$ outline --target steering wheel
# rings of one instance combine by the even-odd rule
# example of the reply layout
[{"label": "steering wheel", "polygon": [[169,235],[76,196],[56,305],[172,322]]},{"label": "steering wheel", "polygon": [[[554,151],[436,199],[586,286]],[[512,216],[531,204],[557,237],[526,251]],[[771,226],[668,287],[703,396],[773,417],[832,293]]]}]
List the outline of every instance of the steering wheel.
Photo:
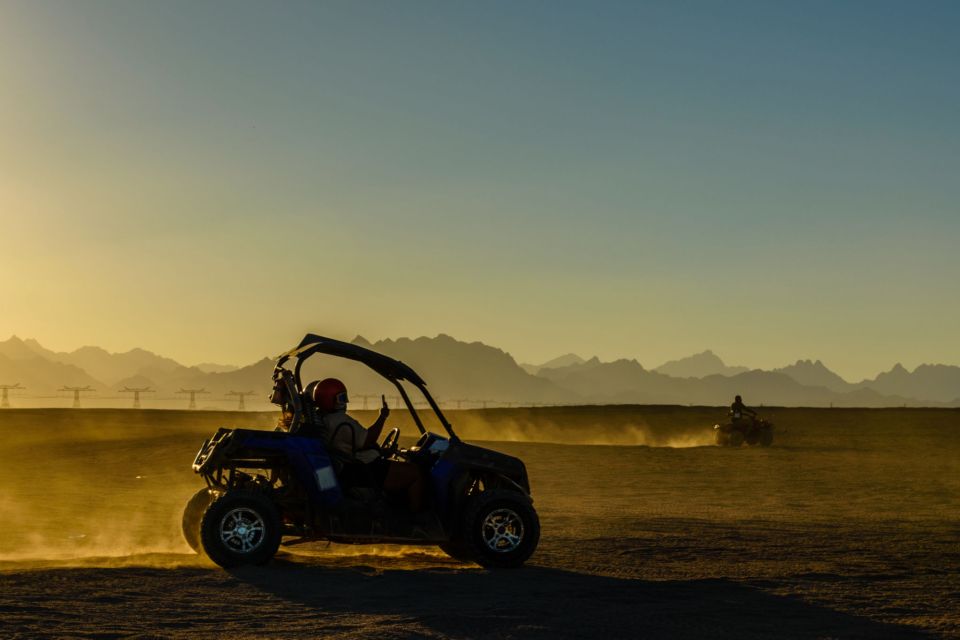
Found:
[{"label": "steering wheel", "polygon": [[393,428],[387,435],[380,446],[381,454],[384,457],[392,456],[398,452],[399,438],[400,432],[399,428]]}]

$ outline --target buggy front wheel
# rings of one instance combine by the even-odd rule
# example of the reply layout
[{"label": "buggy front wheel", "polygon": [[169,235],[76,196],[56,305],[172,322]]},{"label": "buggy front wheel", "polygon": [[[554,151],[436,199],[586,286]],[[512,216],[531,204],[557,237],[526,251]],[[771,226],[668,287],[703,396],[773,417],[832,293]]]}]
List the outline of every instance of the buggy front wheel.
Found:
[{"label": "buggy front wheel", "polygon": [[540,537],[540,525],[538,517],[528,497],[520,493],[512,491],[495,490],[482,493],[466,510],[463,529],[463,548],[468,551],[470,559],[485,567],[492,568],[509,568],[521,566],[535,551]]}]

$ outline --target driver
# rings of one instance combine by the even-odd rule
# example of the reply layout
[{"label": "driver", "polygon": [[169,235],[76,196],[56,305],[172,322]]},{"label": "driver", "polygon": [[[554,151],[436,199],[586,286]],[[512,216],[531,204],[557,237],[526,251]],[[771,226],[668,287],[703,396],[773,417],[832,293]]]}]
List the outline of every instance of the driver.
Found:
[{"label": "driver", "polygon": [[743,404],[741,395],[736,395],[735,399],[730,408],[730,412],[733,422],[738,423],[743,419],[745,414],[749,414],[754,420],[757,416],[757,412]]},{"label": "driver", "polygon": [[[390,412],[385,400],[376,421],[368,429],[345,412],[349,401],[346,386],[339,379],[327,378],[313,385],[312,400],[321,414],[320,437],[331,450],[336,451],[355,463],[362,465],[361,469],[389,494],[405,494],[409,507],[414,514],[423,511],[424,493],[424,482],[419,467],[413,463],[383,458],[376,446]],[[352,474],[358,469],[353,465],[346,465],[341,474],[341,480],[350,483]]]}]

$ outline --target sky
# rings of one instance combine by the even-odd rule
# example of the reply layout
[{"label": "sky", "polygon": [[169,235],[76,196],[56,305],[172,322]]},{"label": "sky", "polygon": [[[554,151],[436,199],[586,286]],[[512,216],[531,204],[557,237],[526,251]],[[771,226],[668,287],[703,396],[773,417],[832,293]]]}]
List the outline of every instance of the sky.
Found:
[{"label": "sky", "polygon": [[140,346],[185,362],[245,363],[289,349],[307,331],[349,339],[446,334],[503,348],[521,362],[541,362],[564,353],[638,360],[648,367],[710,348],[730,364],[769,368],[815,357],[852,381],[872,376],[896,362],[959,364],[960,114],[960,4],[953,2],[820,1],[642,2],[161,2],[0,0],[0,340],[13,333],[65,351],[92,343],[117,352]]}]

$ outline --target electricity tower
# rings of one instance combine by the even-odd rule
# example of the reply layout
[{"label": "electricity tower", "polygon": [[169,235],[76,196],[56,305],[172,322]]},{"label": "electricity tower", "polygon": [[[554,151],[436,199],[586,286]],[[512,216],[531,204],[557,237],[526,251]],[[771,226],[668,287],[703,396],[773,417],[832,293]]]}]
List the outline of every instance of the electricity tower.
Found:
[{"label": "electricity tower", "polygon": [[455,409],[460,410],[462,406],[462,403],[466,402],[470,402],[470,400],[466,399],[453,399],[446,401],[449,403],[455,403],[457,408]]},{"label": "electricity tower", "polygon": [[10,406],[8,396],[8,390],[22,390],[26,388],[21,386],[20,387],[20,382],[12,385],[0,385],[0,390],[2,390],[2,397],[0,397],[0,408],[9,408]]},{"label": "electricity tower", "polygon": [[239,400],[238,411],[245,411],[245,396],[255,395],[253,391],[235,391],[231,390],[231,391],[224,395],[229,396],[238,396]]},{"label": "electricity tower", "polygon": [[64,391],[73,392],[74,396],[73,404],[73,408],[80,408],[80,394],[83,392],[88,392],[93,391],[93,388],[88,385],[83,387],[74,387],[66,386],[62,387],[59,391]]},{"label": "electricity tower", "polygon": [[140,388],[133,388],[125,387],[119,391],[122,393],[134,393],[133,408],[137,409],[141,408],[140,397],[140,393],[153,392],[156,391],[148,387]]},{"label": "electricity tower", "polygon": [[363,394],[358,394],[353,397],[359,398],[363,400],[363,404],[362,409],[367,411],[369,408],[369,400],[379,397],[377,395]]},{"label": "electricity tower", "polygon": [[180,390],[174,393],[181,394],[189,394],[190,396],[188,410],[193,410],[197,409],[195,397],[198,394],[209,394],[210,392],[206,391],[205,388],[195,389],[185,389],[181,388]]}]

